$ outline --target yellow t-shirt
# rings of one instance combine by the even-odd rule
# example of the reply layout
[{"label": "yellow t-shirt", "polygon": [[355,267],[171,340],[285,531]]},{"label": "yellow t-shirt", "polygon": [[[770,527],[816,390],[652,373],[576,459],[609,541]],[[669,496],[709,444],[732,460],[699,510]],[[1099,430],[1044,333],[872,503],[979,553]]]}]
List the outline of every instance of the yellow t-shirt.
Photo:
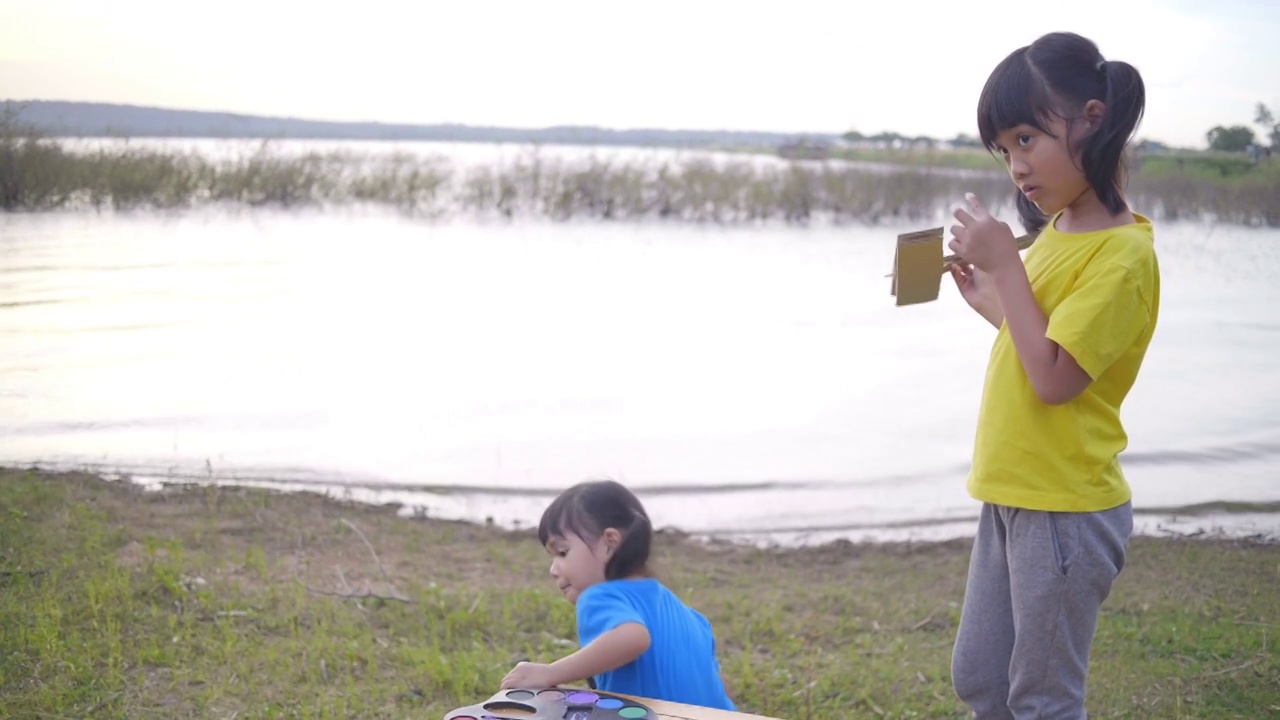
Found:
[{"label": "yellow t-shirt", "polygon": [[1159,274],[1150,219],[1135,214],[1136,223],[1100,231],[1074,234],[1056,231],[1053,218],[1026,255],[1025,265],[1035,297],[1048,318],[1047,336],[1070,354],[1093,381],[1079,396],[1062,405],[1052,406],[1040,401],[1024,370],[1006,325],[1001,326],[992,348],[978,420],[974,458],[968,482],[969,494],[982,502],[1043,511],[1085,512],[1109,509],[1129,500],[1132,494],[1117,460],[1128,441],[1120,419],[1120,405],[1134,383],[1156,326],[1159,306]]}]

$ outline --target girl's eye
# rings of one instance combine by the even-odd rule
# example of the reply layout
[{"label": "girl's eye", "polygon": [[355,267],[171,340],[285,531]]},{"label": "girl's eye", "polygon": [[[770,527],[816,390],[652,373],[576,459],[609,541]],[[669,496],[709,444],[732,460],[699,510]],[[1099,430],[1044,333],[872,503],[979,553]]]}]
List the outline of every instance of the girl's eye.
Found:
[{"label": "girl's eye", "polygon": [[566,550],[558,550],[560,551],[556,551],[555,555],[562,558],[567,556],[568,551]]},{"label": "girl's eye", "polygon": [[1032,139],[1031,135],[1023,133],[1025,134],[1021,134],[1017,137],[1017,141],[1020,147],[1027,147],[1031,143]]}]

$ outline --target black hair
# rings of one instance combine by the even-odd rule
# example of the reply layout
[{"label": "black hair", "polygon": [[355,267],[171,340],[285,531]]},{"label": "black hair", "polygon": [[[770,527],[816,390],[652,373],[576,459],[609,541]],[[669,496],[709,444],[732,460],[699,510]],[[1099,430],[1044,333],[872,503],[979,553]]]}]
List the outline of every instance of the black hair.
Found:
[{"label": "black hair", "polygon": [[595,543],[609,527],[616,529],[621,533],[621,542],[606,564],[604,577],[609,580],[648,574],[648,561],[652,538],[652,529],[649,517],[637,496],[624,486],[614,480],[596,480],[579,483],[560,494],[544,511],[538,529],[539,540],[544,547],[555,536],[565,537],[569,532],[589,543]]},{"label": "black hair", "polygon": [[[995,152],[996,136],[1006,129],[1025,124],[1047,133],[1046,120],[1055,115],[1068,121],[1068,130],[1089,100],[1096,99],[1106,104],[1100,125],[1088,135],[1081,150],[1081,168],[1094,193],[1113,216],[1128,208],[1120,191],[1125,180],[1125,148],[1142,120],[1145,104],[1145,85],[1137,69],[1123,61],[1105,60],[1093,41],[1074,33],[1058,32],[1041,36],[1036,41],[1011,53],[993,70],[982,91],[978,105],[977,116],[980,138],[989,151]],[[1039,232],[1048,218],[1019,191],[1016,202],[1022,222],[1028,232]]]}]

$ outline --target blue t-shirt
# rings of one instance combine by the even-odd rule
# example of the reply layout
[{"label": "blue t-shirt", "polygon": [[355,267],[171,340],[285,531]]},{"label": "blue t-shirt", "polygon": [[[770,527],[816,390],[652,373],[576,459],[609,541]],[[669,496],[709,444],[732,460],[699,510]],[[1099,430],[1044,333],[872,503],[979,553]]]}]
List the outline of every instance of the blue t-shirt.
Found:
[{"label": "blue t-shirt", "polygon": [[724,689],[716,653],[716,643],[710,623],[702,614],[688,607],[671,591],[654,578],[608,580],[592,586],[581,594],[576,604],[579,643],[583,648],[604,633],[628,622],[639,623],[647,629],[651,638],[650,647],[633,662],[596,676],[597,687],[601,690],[727,710],[737,710]]}]

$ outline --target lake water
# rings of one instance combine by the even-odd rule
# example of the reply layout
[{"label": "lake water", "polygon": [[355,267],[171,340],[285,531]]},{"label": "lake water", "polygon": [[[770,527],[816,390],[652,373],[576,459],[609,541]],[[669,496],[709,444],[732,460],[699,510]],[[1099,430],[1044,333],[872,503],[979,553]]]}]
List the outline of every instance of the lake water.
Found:
[{"label": "lake water", "polygon": [[[984,367],[994,334],[945,283],[939,302],[896,309],[886,279],[896,234],[919,227],[707,227],[654,223],[426,221],[363,210],[235,211],[209,209],[170,214],[0,214],[0,464],[87,469],[148,481],[210,481],[320,490],[371,502],[396,502],[435,516],[531,525],[555,491],[586,477],[612,476],[637,488],[658,525],[704,534],[783,542],[953,537],[971,534],[978,505],[963,491]],[[1124,415],[1131,437],[1123,465],[1134,490],[1140,533],[1280,534],[1280,231],[1169,222],[1156,228],[1164,292],[1160,326]]]}]

